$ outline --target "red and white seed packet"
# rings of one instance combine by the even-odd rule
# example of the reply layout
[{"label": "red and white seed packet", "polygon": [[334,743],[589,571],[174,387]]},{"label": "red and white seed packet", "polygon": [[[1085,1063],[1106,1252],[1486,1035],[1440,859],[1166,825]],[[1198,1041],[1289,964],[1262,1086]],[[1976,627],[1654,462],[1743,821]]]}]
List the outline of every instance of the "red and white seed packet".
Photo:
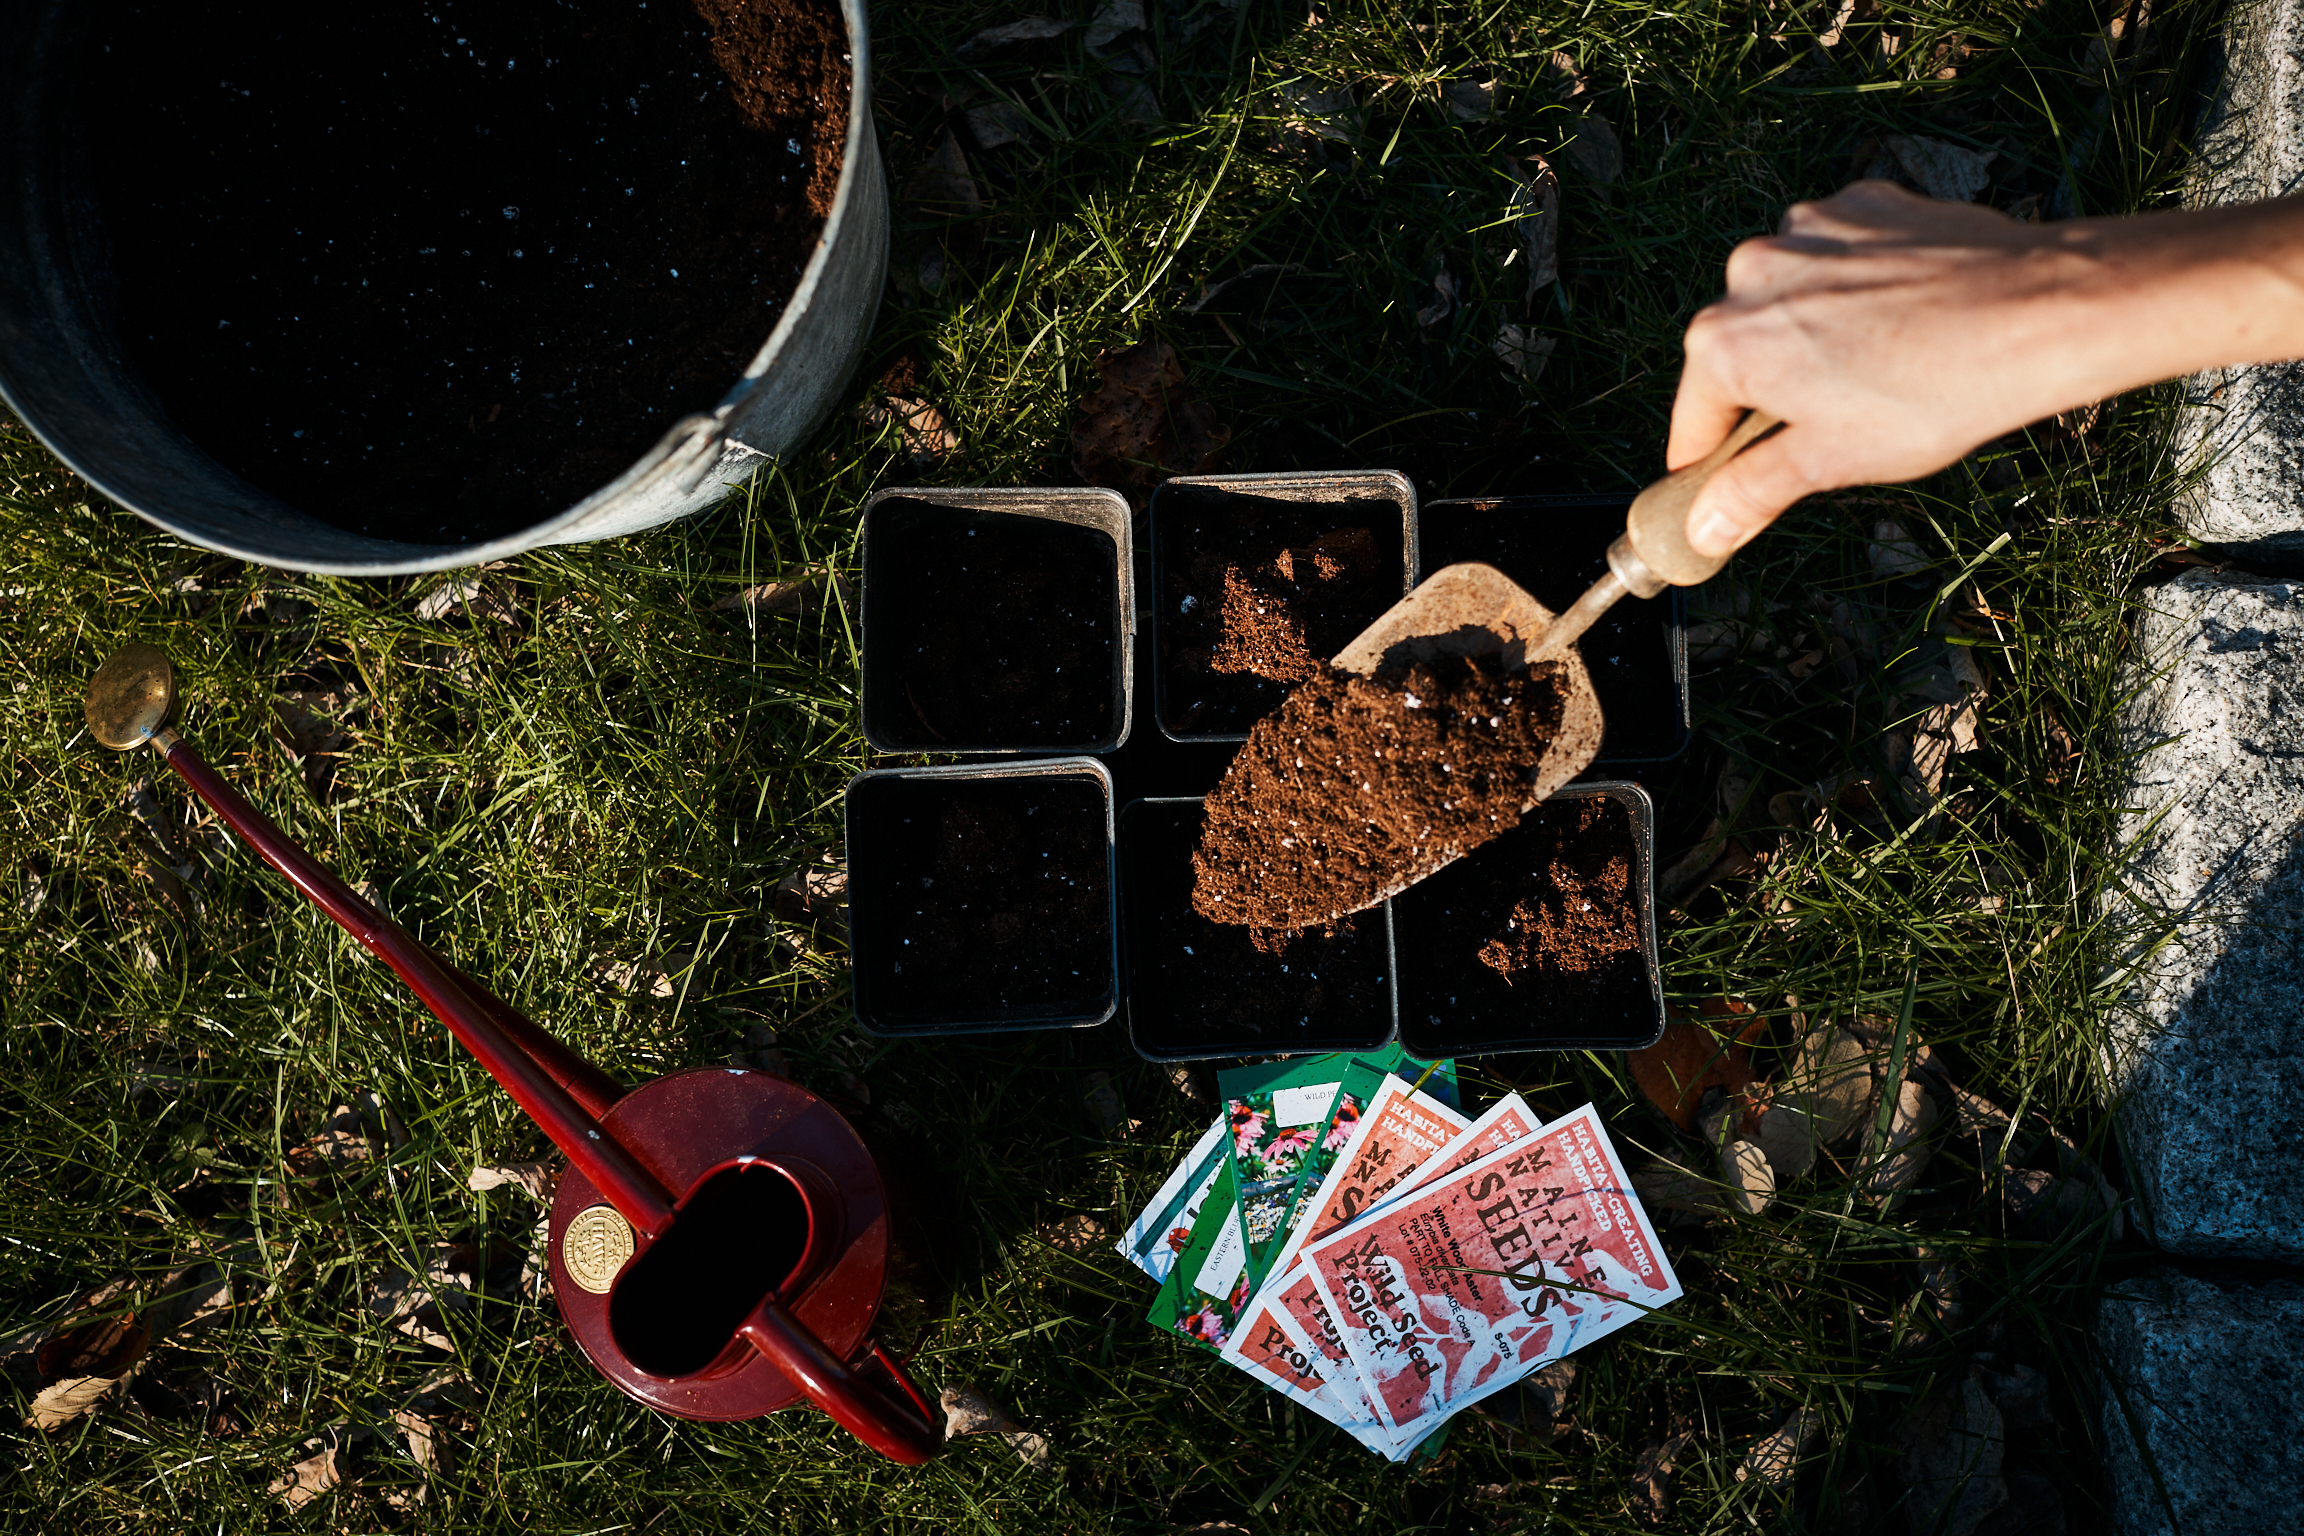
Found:
[{"label": "red and white seed packet", "polygon": [[[1327,1416],[1372,1447],[1398,1459],[1432,1426],[1405,1436],[1379,1422],[1358,1371],[1343,1346],[1327,1304],[1296,1256],[1304,1246],[1401,1195],[1430,1174],[1465,1165],[1538,1128],[1538,1118],[1517,1094],[1509,1095],[1474,1122],[1394,1079],[1387,1079],[1309,1206],[1315,1212],[1278,1256],[1269,1280],[1244,1313],[1224,1352],[1235,1364]],[[1317,1404],[1296,1396],[1285,1377],[1318,1376],[1324,1397]],[[1454,1131],[1443,1140],[1433,1134],[1442,1126]]]},{"label": "red and white seed packet", "polygon": [[1384,1431],[1418,1439],[1450,1414],[1683,1294],[1594,1107],[1587,1105],[1471,1163],[1441,1171],[1367,1216],[1303,1246],[1302,1265]]},{"label": "red and white seed packet", "polygon": [[1222,1351],[1223,1357],[1263,1383],[1358,1435],[1377,1426],[1347,1358],[1341,1380],[1331,1382],[1324,1355],[1280,1322],[1280,1292],[1294,1256],[1304,1243],[1336,1229],[1369,1210],[1456,1140],[1469,1123],[1465,1117],[1395,1076],[1384,1077],[1318,1190],[1302,1204],[1310,1214],[1298,1224],[1274,1258],[1268,1282],[1240,1316]]}]

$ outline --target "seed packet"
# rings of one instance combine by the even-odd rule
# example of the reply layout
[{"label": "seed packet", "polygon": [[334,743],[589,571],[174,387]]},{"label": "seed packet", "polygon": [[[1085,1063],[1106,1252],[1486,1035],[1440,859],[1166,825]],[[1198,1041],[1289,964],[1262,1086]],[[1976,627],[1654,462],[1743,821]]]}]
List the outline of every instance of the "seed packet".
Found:
[{"label": "seed packet", "polygon": [[1588,1105],[1489,1155],[1427,1181],[1361,1219],[1303,1247],[1303,1265],[1383,1427],[1402,1434],[1438,1426],[1448,1415],[1683,1294],[1594,1107]]},{"label": "seed packet", "polygon": [[1198,1214],[1214,1187],[1218,1169],[1226,1157],[1227,1121],[1220,1115],[1202,1134],[1115,1245],[1119,1253],[1158,1282],[1165,1282],[1189,1236]]},{"label": "seed packet", "polygon": [[1246,1270],[1247,1246],[1241,1222],[1232,1163],[1218,1159],[1214,1184],[1152,1305],[1147,1320],[1209,1350],[1220,1350],[1233,1333],[1238,1316],[1254,1290]]},{"label": "seed packet", "polygon": [[[1371,1105],[1366,1159],[1350,1147],[1311,1203],[1321,1214],[1308,1219],[1302,1238],[1282,1254],[1277,1275],[1256,1296],[1248,1343],[1277,1328],[1312,1363],[1333,1399],[1375,1412],[1368,1383],[1362,1381],[1322,1294],[1297,1258],[1303,1247],[1417,1186],[1425,1173],[1465,1166],[1537,1129],[1537,1114],[1519,1094],[1508,1094],[1470,1125],[1453,1111],[1427,1101],[1396,1101],[1388,1091],[1395,1079],[1386,1081]],[[1455,1134],[1433,1146],[1425,1126],[1451,1127]],[[1393,1151],[1385,1163],[1376,1163],[1373,1149],[1389,1145]],[[1389,1192],[1375,1173],[1394,1167]],[[1241,1349],[1226,1349],[1226,1358],[1245,1367]],[[1388,1112],[1402,1122],[1383,1132]]]},{"label": "seed packet", "polygon": [[1299,1196],[1316,1189],[1361,1118],[1361,1110],[1385,1075],[1381,1060],[1331,1054],[1234,1069],[1218,1075],[1218,1087],[1232,1133],[1231,1158],[1247,1250],[1247,1271],[1252,1294],[1268,1274],[1274,1254],[1295,1226]]},{"label": "seed packet", "polygon": [[1384,1197],[1387,1201],[1405,1196],[1432,1178],[1443,1177],[1536,1131],[1543,1122],[1516,1092],[1507,1095],[1459,1132],[1455,1139],[1415,1169]]}]

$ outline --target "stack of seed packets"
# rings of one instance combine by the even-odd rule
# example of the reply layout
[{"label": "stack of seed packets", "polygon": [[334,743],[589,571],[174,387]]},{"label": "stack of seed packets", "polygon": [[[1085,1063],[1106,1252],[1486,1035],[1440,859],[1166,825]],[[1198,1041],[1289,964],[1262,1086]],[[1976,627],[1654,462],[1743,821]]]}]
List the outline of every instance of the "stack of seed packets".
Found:
[{"label": "stack of seed packets", "polygon": [[1320,1057],[1220,1074],[1225,1112],[1188,1154],[1119,1245],[1162,1286],[1150,1320],[1200,1344],[1394,1460],[1404,1460],[1458,1411],[1683,1294],[1593,1106],[1542,1124],[1516,1093],[1472,1120],[1455,1109],[1453,1074],[1394,1053]]}]

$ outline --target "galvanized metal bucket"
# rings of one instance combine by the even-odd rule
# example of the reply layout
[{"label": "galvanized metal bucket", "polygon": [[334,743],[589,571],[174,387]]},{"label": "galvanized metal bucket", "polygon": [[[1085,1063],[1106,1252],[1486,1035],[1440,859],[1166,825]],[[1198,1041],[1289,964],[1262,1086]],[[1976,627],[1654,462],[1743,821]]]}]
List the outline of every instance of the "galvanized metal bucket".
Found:
[{"label": "galvanized metal bucket", "polygon": [[77,168],[76,120],[84,109],[78,66],[91,12],[62,0],[0,0],[0,167],[0,397],[55,454],[108,498],[190,542],[260,564],[326,574],[376,576],[472,566],[538,547],[617,537],[702,512],[769,458],[792,450],[823,421],[857,365],[876,315],[889,244],[889,196],[870,109],[868,26],[863,0],[841,0],[853,69],[844,159],[833,208],[802,277],[774,330],[713,410],[683,418],[640,461],[572,507],[484,544],[443,546],[368,537],[336,528],[255,487],[211,458],[166,416],[118,346],[106,242]]}]

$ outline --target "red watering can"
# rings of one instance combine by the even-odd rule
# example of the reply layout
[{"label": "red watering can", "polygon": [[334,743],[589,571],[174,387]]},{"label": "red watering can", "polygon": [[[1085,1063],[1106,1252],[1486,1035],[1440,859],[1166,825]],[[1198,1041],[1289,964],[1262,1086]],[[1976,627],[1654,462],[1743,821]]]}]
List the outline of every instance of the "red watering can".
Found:
[{"label": "red watering can", "polygon": [[939,1419],[901,1365],[871,1339],[890,1260],[888,1194],[866,1145],[839,1111],[787,1079],[750,1069],[692,1068],[628,1090],[421,944],[342,883],[223,781],[166,722],[175,700],[174,670],[159,649],[139,643],[108,657],[90,684],[85,717],[96,740],[119,751],[149,745],[259,856],[396,973],[566,1156],[548,1228],[554,1296],[582,1351],[604,1376],[636,1400],[683,1418],[746,1420],[808,1399],[882,1455],[915,1466],[932,1458],[942,1442]]}]

